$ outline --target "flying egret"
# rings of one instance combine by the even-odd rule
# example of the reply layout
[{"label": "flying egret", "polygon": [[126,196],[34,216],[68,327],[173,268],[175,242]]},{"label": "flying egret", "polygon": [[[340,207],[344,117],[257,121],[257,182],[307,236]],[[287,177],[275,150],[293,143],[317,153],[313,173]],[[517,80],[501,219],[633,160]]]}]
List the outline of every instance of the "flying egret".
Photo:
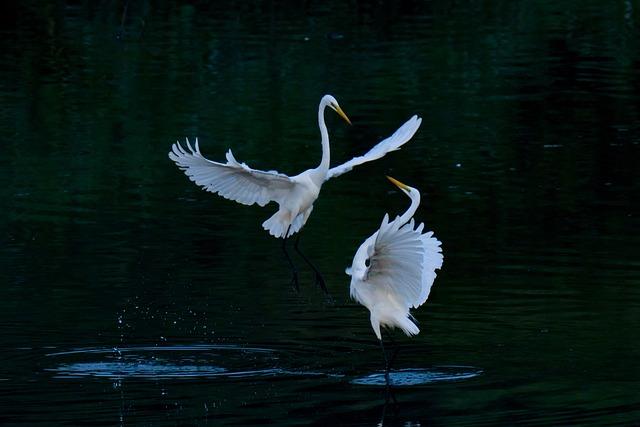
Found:
[{"label": "flying egret", "polygon": [[350,296],[370,311],[370,320],[374,333],[380,341],[385,361],[385,369],[388,376],[389,366],[381,335],[381,326],[391,328],[398,327],[408,336],[416,335],[420,332],[409,310],[420,306],[426,301],[436,276],[435,270],[441,268],[443,261],[441,242],[434,237],[431,231],[423,233],[424,224],[420,223],[416,228],[413,216],[420,203],[420,191],[402,183],[391,177],[386,177],[411,198],[411,205],[404,214],[389,222],[389,215],[385,214],[379,229],[362,243],[355,254],[351,267],[346,269],[346,273],[351,276]]},{"label": "flying egret", "polygon": [[[319,166],[291,177],[275,171],[265,171],[257,170],[237,161],[230,150],[226,153],[226,163],[220,163],[206,159],[201,153],[196,138],[194,150],[187,139],[185,150],[178,141],[173,146],[169,156],[190,179],[205,190],[245,205],[257,204],[263,206],[273,201],[279,204],[279,210],[261,225],[274,237],[284,239],[282,247],[293,274],[292,283],[298,288],[297,271],[286,250],[286,240],[303,227],[312,211],[314,203],[324,182],[347,172],[357,165],[381,158],[387,153],[398,149],[412,137],[420,126],[421,119],[414,115],[392,135],[379,143],[362,156],[356,157],[341,165],[330,169],[330,151],[328,131],[324,119],[324,111],[327,106],[332,109],[349,124],[351,123],[333,96],[327,94],[321,98],[318,110],[318,124],[320,129],[322,149],[322,158]],[[319,272],[300,251],[296,240],[294,247],[316,274],[316,281],[327,294],[327,289]]]}]

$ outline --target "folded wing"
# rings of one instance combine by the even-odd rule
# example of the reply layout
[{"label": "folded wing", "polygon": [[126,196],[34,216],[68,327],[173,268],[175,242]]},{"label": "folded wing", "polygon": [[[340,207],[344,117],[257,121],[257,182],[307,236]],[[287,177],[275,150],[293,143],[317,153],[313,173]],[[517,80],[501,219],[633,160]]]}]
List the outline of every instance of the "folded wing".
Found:
[{"label": "folded wing", "polygon": [[207,191],[218,194],[223,197],[245,205],[257,204],[263,206],[272,201],[281,203],[294,187],[297,184],[286,175],[273,171],[263,171],[252,169],[245,164],[237,162],[230,149],[226,155],[227,163],[219,163],[206,159],[201,153],[196,138],[195,149],[186,141],[187,150],[179,143],[174,143],[168,157],[182,169],[189,179]]},{"label": "folded wing", "polygon": [[425,302],[436,275],[434,270],[441,267],[443,258],[441,253],[440,242],[432,236],[431,232],[422,234],[423,223],[416,228],[413,218],[409,223],[402,225],[397,218],[389,223],[388,216],[385,216],[376,238],[372,253],[369,259],[369,266],[366,275],[366,282],[372,285],[385,287],[409,308],[419,306]]},{"label": "folded wing", "polygon": [[362,156],[356,157],[349,161],[343,164],[330,169],[326,179],[334,178],[348,172],[354,167],[364,163],[378,159],[384,156],[389,152],[397,150],[404,144],[410,140],[418,129],[421,123],[422,119],[415,115],[404,124],[392,135],[379,143]]}]

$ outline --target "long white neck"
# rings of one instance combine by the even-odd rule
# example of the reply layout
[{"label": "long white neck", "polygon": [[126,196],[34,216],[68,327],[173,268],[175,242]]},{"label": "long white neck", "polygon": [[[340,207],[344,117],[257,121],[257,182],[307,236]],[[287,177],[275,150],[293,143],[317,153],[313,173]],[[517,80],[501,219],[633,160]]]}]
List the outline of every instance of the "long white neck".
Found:
[{"label": "long white neck", "polygon": [[324,118],[324,111],[326,106],[326,102],[321,102],[319,106],[318,113],[318,123],[321,135],[322,153],[322,157],[320,165],[319,164],[318,169],[323,169],[326,171],[328,171],[330,164],[330,151],[328,130],[327,129]]},{"label": "long white neck", "polygon": [[411,204],[407,211],[400,217],[400,222],[405,223],[409,221],[413,216],[417,210],[420,203],[421,198],[420,193],[417,189],[411,187],[411,191],[408,195],[411,199]]}]

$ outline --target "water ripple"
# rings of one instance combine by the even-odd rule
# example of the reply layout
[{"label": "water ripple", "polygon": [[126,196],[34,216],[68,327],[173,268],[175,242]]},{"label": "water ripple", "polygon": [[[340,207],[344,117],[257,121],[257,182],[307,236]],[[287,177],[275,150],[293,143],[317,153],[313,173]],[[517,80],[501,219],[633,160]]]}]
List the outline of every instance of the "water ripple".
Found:
[{"label": "water ripple", "polygon": [[50,357],[81,359],[63,362],[45,370],[53,373],[53,377],[62,379],[93,378],[106,378],[114,380],[125,379],[201,379],[224,378],[297,377],[341,377],[342,375],[282,368],[273,366],[278,360],[277,351],[264,348],[217,345],[180,345],[159,347],[151,346],[142,346],[115,348],[85,348],[46,354]]},{"label": "water ripple", "polygon": [[[457,381],[469,379],[476,377],[482,374],[482,370],[474,367],[466,366],[439,366],[427,369],[403,369],[389,372],[389,383],[393,386],[409,386],[426,385],[435,383]],[[387,384],[384,371],[356,378],[351,381],[352,384],[374,386],[386,386]]]}]

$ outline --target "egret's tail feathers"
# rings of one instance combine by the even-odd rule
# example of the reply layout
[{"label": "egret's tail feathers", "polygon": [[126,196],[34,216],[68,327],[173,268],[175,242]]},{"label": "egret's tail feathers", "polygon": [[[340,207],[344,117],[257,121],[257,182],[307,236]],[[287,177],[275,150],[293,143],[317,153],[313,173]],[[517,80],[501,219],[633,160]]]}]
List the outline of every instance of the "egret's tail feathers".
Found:
[{"label": "egret's tail feathers", "polygon": [[403,313],[399,312],[394,313],[382,320],[379,318],[375,312],[371,312],[370,319],[371,325],[378,339],[381,339],[381,326],[387,327],[392,329],[396,327],[400,329],[409,337],[419,334],[420,330],[416,324],[411,320],[412,316],[407,312]]},{"label": "egret's tail feathers", "polygon": [[[291,214],[286,211],[279,210],[262,224],[263,228],[269,232],[269,234],[277,238],[281,238],[290,237],[301,229],[306,222],[313,208],[313,205],[305,211],[299,214],[291,222]],[[287,230],[289,231],[287,235]]]},{"label": "egret's tail feathers", "polygon": [[408,336],[413,336],[419,334],[420,330],[416,324],[411,319],[412,315],[408,315],[408,316],[398,320],[397,326]]},{"label": "egret's tail feathers", "polygon": [[[284,217],[283,212],[278,211],[268,219],[262,223],[263,228],[269,232],[269,234],[277,238],[284,238],[290,223],[288,219]],[[291,229],[289,235],[293,234]]]}]

